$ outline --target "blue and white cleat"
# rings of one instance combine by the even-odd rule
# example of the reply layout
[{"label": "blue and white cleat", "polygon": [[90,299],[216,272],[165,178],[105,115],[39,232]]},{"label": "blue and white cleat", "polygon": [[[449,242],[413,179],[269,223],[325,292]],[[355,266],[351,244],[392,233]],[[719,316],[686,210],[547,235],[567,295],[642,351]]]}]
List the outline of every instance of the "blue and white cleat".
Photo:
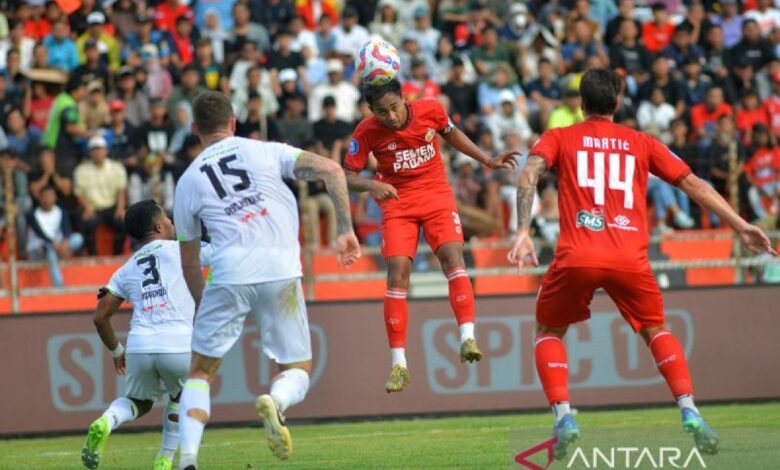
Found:
[{"label": "blue and white cleat", "polygon": [[552,432],[553,436],[557,438],[558,441],[553,448],[555,460],[561,460],[568,454],[568,447],[576,442],[580,435],[580,431],[571,413],[566,413],[554,426]]},{"label": "blue and white cleat", "polygon": [[719,449],[719,439],[714,431],[695,410],[688,408],[683,408],[681,412],[683,429],[687,433],[693,436],[697,449],[703,453],[713,455],[718,453]]}]

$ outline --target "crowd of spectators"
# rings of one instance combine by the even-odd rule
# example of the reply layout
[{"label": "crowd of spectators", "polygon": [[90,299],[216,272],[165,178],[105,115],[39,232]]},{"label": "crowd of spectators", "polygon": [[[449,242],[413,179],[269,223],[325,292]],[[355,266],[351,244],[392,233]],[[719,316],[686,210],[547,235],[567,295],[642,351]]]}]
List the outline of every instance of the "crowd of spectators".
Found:
[{"label": "crowd of spectators", "polygon": [[[221,90],[234,102],[240,136],[286,142],[340,161],[356,123],[369,114],[352,61],[358,48],[375,35],[398,46],[402,62],[400,77],[406,99],[440,99],[456,124],[488,153],[514,149],[524,153],[544,130],[582,121],[578,85],[585,69],[608,66],[625,78],[626,94],[616,119],[655,136],[691,165],[694,172],[736,203],[748,219],[770,219],[778,215],[780,159],[780,12],[771,0],[665,0],[655,3],[625,0],[221,0],[0,0],[0,166],[13,186],[8,198],[0,198],[3,225],[14,219],[23,256],[51,261],[78,252],[94,255],[100,225],[112,228],[115,254],[126,246],[121,222],[126,206],[152,197],[171,210],[176,181],[201,147],[190,131],[192,100],[205,90]],[[467,235],[507,237],[516,227],[514,173],[482,169],[472,160],[446,147],[442,148]],[[694,212],[685,195],[656,178],[649,185],[654,231],[719,225],[715,217]],[[300,202],[305,242],[324,246],[334,241],[334,210],[321,184],[293,185]],[[557,237],[557,191],[553,174],[544,180],[534,211],[536,233],[553,243]],[[355,219],[360,237],[370,246],[381,243],[379,208],[367,195],[354,195]]]}]

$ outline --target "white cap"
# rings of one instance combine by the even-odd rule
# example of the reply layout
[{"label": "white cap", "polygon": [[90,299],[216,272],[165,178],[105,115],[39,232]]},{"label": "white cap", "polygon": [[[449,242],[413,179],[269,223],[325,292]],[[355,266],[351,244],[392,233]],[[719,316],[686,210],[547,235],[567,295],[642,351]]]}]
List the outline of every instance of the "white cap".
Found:
[{"label": "white cap", "polygon": [[335,72],[343,72],[343,64],[341,60],[337,59],[329,59],[327,62],[326,69],[328,73]]},{"label": "white cap", "polygon": [[98,11],[95,11],[90,13],[87,17],[87,22],[89,25],[96,24],[105,24],[106,20],[105,16],[102,12]]},{"label": "white cap", "polygon": [[295,70],[290,68],[287,68],[280,71],[278,77],[280,82],[293,81],[297,81],[297,74]]},{"label": "white cap", "polygon": [[516,96],[511,90],[505,89],[499,93],[498,98],[498,102],[500,103],[509,102],[514,103],[516,100]]},{"label": "white cap", "polygon": [[101,148],[107,148],[108,146],[107,142],[104,136],[100,134],[98,134],[91,137],[88,142],[88,149]]}]

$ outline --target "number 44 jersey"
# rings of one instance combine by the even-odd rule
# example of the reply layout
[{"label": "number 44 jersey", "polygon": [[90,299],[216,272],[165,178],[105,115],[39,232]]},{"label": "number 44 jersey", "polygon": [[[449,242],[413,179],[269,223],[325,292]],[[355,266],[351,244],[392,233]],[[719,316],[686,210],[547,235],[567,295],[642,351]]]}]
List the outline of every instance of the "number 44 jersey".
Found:
[{"label": "number 44 jersey", "polygon": [[191,241],[201,238],[201,221],[208,232],[214,252],[211,259],[212,283],[216,285],[243,285],[276,281],[301,277],[298,211],[296,200],[282,178],[294,178],[293,172],[296,160],[302,151],[285,144],[265,142],[229,136],[210,145],[192,162],[177,184],[174,205],[174,221],[179,241]]},{"label": "number 44 jersey", "polygon": [[544,157],[548,169],[556,169],[559,191],[560,237],[556,250],[555,260],[557,267],[592,267],[631,271],[646,270],[648,238],[646,195],[648,176],[652,173],[671,184],[676,185],[691,172],[688,166],[655,138],[602,118],[593,117],[573,126],[546,131],[528,154]]},{"label": "number 44 jersey", "polygon": [[[132,353],[184,353],[190,351],[193,320],[195,312],[195,305],[184,279],[181,265],[179,243],[172,240],[156,240],[144,245],[119,269],[113,274],[105,289],[109,294],[133,303],[133,311],[127,343],[127,352]],[[201,249],[201,266],[208,266],[212,250],[208,244],[202,244]]]}]

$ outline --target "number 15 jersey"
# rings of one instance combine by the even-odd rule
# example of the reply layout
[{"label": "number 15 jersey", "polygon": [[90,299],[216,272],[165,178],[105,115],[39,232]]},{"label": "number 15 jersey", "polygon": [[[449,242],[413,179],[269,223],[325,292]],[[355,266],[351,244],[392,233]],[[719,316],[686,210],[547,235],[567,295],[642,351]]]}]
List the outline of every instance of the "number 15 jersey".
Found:
[{"label": "number 15 jersey", "polygon": [[559,193],[560,235],[555,256],[556,267],[593,267],[629,271],[639,271],[647,268],[647,250],[649,238],[647,223],[646,192],[649,172],[675,186],[692,171],[688,166],[655,138],[603,118],[591,117],[578,125],[546,131],[528,154],[544,157],[548,169],[557,169]]},{"label": "number 15 jersey", "polygon": [[229,137],[216,142],[204,149],[183,174],[177,185],[174,204],[174,224],[180,241],[192,241],[201,238],[201,220],[207,229],[214,252],[211,259],[212,283],[216,285],[242,285],[270,282],[301,277],[298,210],[295,198],[282,179],[293,178],[294,167],[301,150],[285,144],[264,142],[237,137]]}]

